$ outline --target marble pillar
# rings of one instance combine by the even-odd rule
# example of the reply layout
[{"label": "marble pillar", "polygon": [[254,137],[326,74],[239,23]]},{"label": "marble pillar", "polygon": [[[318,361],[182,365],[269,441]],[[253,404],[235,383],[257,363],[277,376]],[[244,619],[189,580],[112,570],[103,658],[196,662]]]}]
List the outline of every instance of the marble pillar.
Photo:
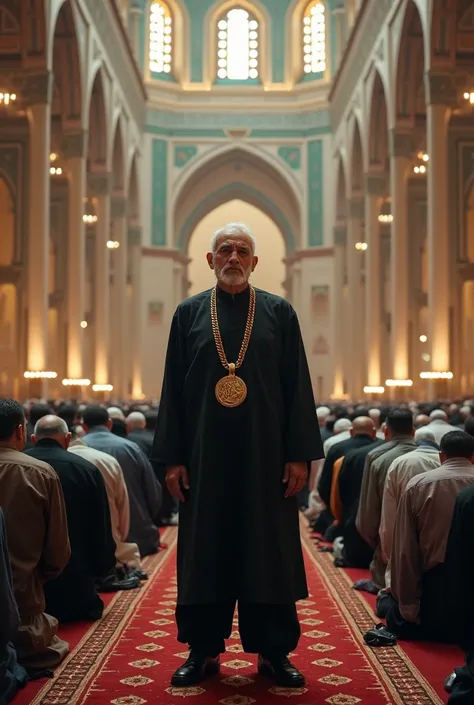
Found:
[{"label": "marble pillar", "polygon": [[364,359],[365,344],[364,335],[364,298],[363,271],[365,252],[356,248],[356,244],[365,242],[364,227],[364,200],[362,196],[357,196],[350,199],[347,226],[347,272],[348,294],[350,305],[350,314],[348,322],[349,334],[349,345],[351,352],[351,364],[348,370],[348,393],[352,399],[360,399],[363,393],[365,364]]},{"label": "marble pillar", "polygon": [[111,313],[113,321],[112,329],[113,373],[114,397],[119,398],[127,398],[129,391],[129,381],[131,377],[130,361],[127,353],[129,349],[128,292],[128,279],[127,275],[128,267],[128,232],[126,214],[126,198],[115,195],[112,199],[111,215],[112,219],[112,239],[119,243],[119,247],[113,251],[113,285],[112,290]]},{"label": "marble pillar", "polygon": [[332,303],[333,339],[334,378],[333,391],[334,398],[342,398],[344,394],[345,367],[344,364],[344,325],[345,321],[344,314],[344,287],[347,229],[345,224],[339,224],[334,227],[334,279]]},{"label": "marble pillar", "polygon": [[130,356],[132,368],[132,399],[140,399],[142,394],[142,361],[141,339],[142,317],[141,274],[141,228],[138,226],[129,226],[128,231],[128,240],[130,264],[131,282],[132,289],[129,313],[130,313],[130,339],[131,343]]}]

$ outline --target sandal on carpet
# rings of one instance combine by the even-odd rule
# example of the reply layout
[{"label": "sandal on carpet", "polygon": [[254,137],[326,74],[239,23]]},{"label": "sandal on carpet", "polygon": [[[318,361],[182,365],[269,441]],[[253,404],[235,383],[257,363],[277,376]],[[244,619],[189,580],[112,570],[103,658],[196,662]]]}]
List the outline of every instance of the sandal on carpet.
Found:
[{"label": "sandal on carpet", "polygon": [[397,642],[396,636],[387,629],[384,624],[380,623],[370,630],[364,635],[364,640],[366,644],[372,647],[383,646],[395,646]]}]

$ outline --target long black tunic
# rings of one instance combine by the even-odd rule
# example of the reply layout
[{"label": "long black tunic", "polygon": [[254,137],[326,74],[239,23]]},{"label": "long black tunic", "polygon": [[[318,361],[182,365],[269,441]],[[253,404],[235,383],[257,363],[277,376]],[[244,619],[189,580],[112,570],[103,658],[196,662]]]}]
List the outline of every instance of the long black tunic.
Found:
[{"label": "long black tunic", "polygon": [[[180,506],[178,556],[178,603],[183,604],[213,603],[233,599],[257,603],[289,603],[305,597],[307,589],[300,540],[296,497],[284,499],[285,486],[282,481],[285,462],[319,459],[323,453],[308,367],[296,314],[288,301],[257,289],[254,327],[245,359],[237,374],[247,383],[248,395],[243,405],[227,409],[215,399],[215,385],[227,372],[219,360],[212,332],[210,314],[210,290],[180,303],[172,322],[152,459],[166,465],[186,465],[191,488],[186,502]],[[228,362],[235,362],[243,339],[249,304],[249,289],[234,296],[217,289],[217,307],[220,330]]]}]

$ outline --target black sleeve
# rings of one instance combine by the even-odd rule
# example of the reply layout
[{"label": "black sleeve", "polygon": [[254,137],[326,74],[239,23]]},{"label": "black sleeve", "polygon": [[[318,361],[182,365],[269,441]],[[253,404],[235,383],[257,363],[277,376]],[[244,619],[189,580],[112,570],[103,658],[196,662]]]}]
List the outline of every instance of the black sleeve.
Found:
[{"label": "black sleeve", "polygon": [[85,508],[85,521],[88,527],[91,563],[93,574],[97,577],[102,577],[106,575],[115,567],[116,561],[115,557],[116,545],[112,535],[110,509],[104,480],[100,471],[92,465],[86,472],[89,474],[91,491],[89,506]]}]

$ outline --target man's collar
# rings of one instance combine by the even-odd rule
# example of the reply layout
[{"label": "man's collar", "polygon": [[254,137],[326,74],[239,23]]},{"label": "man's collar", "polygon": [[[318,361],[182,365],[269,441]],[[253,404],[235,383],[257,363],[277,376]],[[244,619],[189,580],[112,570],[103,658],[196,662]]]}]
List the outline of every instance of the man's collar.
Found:
[{"label": "man's collar", "polygon": [[42,438],[38,440],[37,441],[35,445],[35,446],[42,447],[54,447],[63,448],[59,442],[55,439],[47,437],[46,438]]},{"label": "man's collar", "polygon": [[110,433],[110,431],[107,426],[103,425],[99,426],[97,426],[89,429],[87,435],[93,434],[94,433],[103,432]]}]

